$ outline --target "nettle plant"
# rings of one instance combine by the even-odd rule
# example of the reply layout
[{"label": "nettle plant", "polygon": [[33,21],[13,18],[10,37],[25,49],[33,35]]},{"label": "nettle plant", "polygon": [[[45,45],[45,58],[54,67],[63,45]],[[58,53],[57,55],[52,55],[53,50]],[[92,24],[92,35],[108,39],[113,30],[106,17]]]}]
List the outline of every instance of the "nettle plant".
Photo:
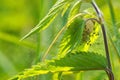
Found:
[{"label": "nettle plant", "polygon": [[[41,62],[33,66],[29,69],[27,69],[19,74],[12,78],[13,80],[16,79],[20,80],[25,79],[29,77],[33,77],[33,76],[46,74],[51,73],[52,73],[53,78],[55,76],[57,76],[53,79],[58,80],[62,80],[62,75],[67,72],[76,72],[92,70],[101,70],[105,71],[108,76],[109,80],[114,80],[114,76],[112,71],[111,64],[110,60],[108,47],[106,33],[104,23],[104,19],[102,14],[100,10],[96,4],[94,0],[58,0],[55,4],[49,11],[47,15],[40,21],[38,25],[34,28],[26,35],[22,38],[22,40],[39,31],[45,30],[54,20],[60,13],[63,16],[67,11],[67,21],[65,25],[63,27],[58,33],[55,38],[52,42],[48,49],[44,55]],[[90,48],[92,44],[96,42],[100,35],[104,36],[103,37],[103,39],[106,56],[104,56],[98,53],[93,52],[95,51],[90,51],[89,48]],[[60,43],[59,48],[58,54],[55,54],[56,57],[50,60],[46,60],[46,57],[51,49],[53,45],[58,39],[59,37],[63,32],[63,36]],[[87,3],[91,5],[91,7],[87,9],[84,9],[82,5],[83,3]]]}]

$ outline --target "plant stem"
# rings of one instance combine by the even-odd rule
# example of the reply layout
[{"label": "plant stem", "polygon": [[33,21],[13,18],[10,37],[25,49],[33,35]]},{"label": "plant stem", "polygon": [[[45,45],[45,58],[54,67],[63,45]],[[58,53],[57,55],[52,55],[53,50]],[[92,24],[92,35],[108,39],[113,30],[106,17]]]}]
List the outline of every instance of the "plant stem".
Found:
[{"label": "plant stem", "polygon": [[103,34],[104,39],[104,43],[106,54],[106,55],[108,62],[108,67],[111,71],[112,70],[110,61],[110,57],[108,47],[107,40],[106,33],[105,29],[104,24],[101,24],[101,26]]},{"label": "plant stem", "polygon": [[108,65],[108,69],[106,69],[107,75],[108,73],[109,80],[114,80],[114,75],[113,75],[111,66],[110,57],[109,53],[107,40],[105,28],[104,24],[104,20],[102,14],[100,10],[94,1],[92,1],[92,4],[96,11],[98,16],[101,27],[103,35],[104,43],[106,54],[107,61]]},{"label": "plant stem", "polygon": [[106,72],[109,77],[109,80],[114,80],[113,72],[109,69],[106,69]]}]

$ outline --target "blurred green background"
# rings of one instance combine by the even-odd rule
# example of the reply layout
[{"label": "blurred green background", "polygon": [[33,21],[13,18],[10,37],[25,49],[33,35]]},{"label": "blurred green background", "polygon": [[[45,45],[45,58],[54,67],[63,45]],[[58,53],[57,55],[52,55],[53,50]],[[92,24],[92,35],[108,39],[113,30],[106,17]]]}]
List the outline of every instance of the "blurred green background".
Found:
[{"label": "blurred green background", "polygon": [[[35,27],[40,20],[44,17],[52,6],[57,0],[12,0],[0,0],[0,80],[6,80],[11,77],[22,71],[27,68],[31,67],[31,65],[36,64],[40,59],[43,54],[46,50],[57,33],[61,28],[64,23],[64,18],[61,18],[59,15],[57,18],[50,26],[49,28],[44,31],[41,32],[33,35],[21,42],[19,40],[34,27]],[[107,28],[110,32],[111,33],[112,32],[113,34],[111,35],[113,40],[115,40],[117,44],[117,47],[120,47],[120,4],[120,0],[112,0],[112,3],[114,8],[116,23],[115,23],[117,26],[117,30],[115,33],[119,34],[116,36],[118,37],[114,37],[114,30],[112,24],[109,8],[107,2],[104,0],[96,0],[98,4],[98,5],[103,12],[106,22]],[[114,48],[110,43],[110,47],[112,47],[111,52],[112,59],[113,69],[115,74],[116,80],[120,80],[120,75],[119,77],[120,71],[120,65],[117,54],[114,53],[116,53]],[[83,73],[88,77],[87,79],[83,78],[83,80],[88,80],[88,78],[92,80],[101,80],[106,74],[103,72],[97,72],[93,73],[91,70],[91,72]],[[57,47],[55,47],[56,45],[53,48],[52,53],[55,53]],[[69,80],[73,80],[71,77]],[[51,54],[50,57],[54,55],[52,54]],[[66,80],[67,80],[66,76],[65,79]],[[120,48],[118,48],[119,49],[120,51]],[[91,74],[92,72],[92,76]]]}]

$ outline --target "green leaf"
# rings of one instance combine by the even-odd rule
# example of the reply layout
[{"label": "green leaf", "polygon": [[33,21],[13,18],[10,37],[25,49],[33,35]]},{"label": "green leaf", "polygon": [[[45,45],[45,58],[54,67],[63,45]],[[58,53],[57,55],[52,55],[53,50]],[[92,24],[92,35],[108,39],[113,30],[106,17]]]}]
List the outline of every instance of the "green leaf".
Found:
[{"label": "green leaf", "polygon": [[61,15],[64,16],[64,15],[70,6],[71,4],[70,3],[66,3],[66,5],[64,5],[63,10]]},{"label": "green leaf", "polygon": [[[60,51],[59,52],[61,56],[63,56],[70,51],[72,51],[77,45],[78,47],[78,43],[79,45],[82,38],[83,28],[85,24],[84,20],[82,20],[80,16],[76,18],[75,18],[68,28],[67,31],[66,31],[64,36],[61,42],[60,47]],[[81,0],[80,0],[76,2],[71,9],[69,15],[68,20],[70,20],[76,16],[79,12],[81,3]]]},{"label": "green leaf", "polygon": [[[93,13],[92,11],[91,13],[91,8],[86,10],[85,9],[85,14],[83,11],[83,13],[79,13],[79,11],[80,10],[77,10],[73,11],[74,9],[73,7],[73,10],[72,9],[70,15],[72,16],[78,12],[78,13],[81,14],[80,16],[73,20],[73,21],[68,27],[61,41],[60,46],[59,53],[61,56],[65,56],[68,52],[73,51],[71,52],[78,51],[88,51],[89,47],[96,41],[99,35],[100,25],[96,22],[91,20],[85,21],[86,20],[90,18],[96,18],[96,17]],[[70,18],[71,20],[71,17]]]},{"label": "green leaf", "polygon": [[77,14],[69,20],[68,21],[64,27],[60,30],[54,39],[45,53],[42,59],[43,61],[48,54],[53,45],[57,40],[64,30],[66,30],[66,28],[68,28],[74,21],[76,19],[79,17],[79,19],[82,14],[80,13],[78,14]]},{"label": "green leaf", "polygon": [[90,46],[95,43],[95,42],[98,38],[99,36],[100,26],[97,22],[93,23],[92,21],[88,21],[90,22],[86,23],[86,26],[83,33],[82,42],[80,46],[79,44],[79,48],[76,50],[81,51],[88,51]]},{"label": "green leaf", "polygon": [[99,69],[97,70],[101,69],[101,70],[106,68],[107,66],[106,60],[105,57],[102,56],[98,54],[91,52],[75,52],[77,53],[68,54],[64,57],[59,59],[53,60],[55,61],[48,63],[51,65],[53,65],[59,67],[71,67],[70,71],[74,71],[89,70],[93,70],[97,69],[95,70]]},{"label": "green leaf", "polygon": [[27,69],[18,75],[13,78],[12,78],[9,80],[18,79],[18,80],[23,79],[29,77],[31,77],[37,75],[46,74],[50,72],[52,73],[59,72],[74,71],[79,71],[94,70],[106,70],[104,69],[108,66],[107,65],[105,57],[102,56],[92,52],[77,52],[75,53],[66,55],[66,56],[62,58],[59,58],[55,59],[46,61],[43,63],[39,63],[36,65],[32,66],[32,68],[28,69]]},{"label": "green leaf", "polygon": [[80,0],[75,3],[70,11],[69,15],[69,19],[70,19],[75,16],[75,15],[79,13],[81,5],[81,0]]},{"label": "green leaf", "polygon": [[67,4],[65,3],[69,3],[72,1],[70,0],[58,0],[55,5],[51,8],[47,15],[40,21],[36,27],[35,27],[27,34],[20,40],[22,40],[37,32],[43,30],[47,28],[56,17],[61,11],[61,10],[65,8],[63,6]]},{"label": "green leaf", "polygon": [[68,53],[68,52],[73,50],[74,49],[80,44],[82,39],[82,35],[85,24],[84,20],[81,19],[81,17],[77,17],[74,21],[68,28],[60,44],[60,49],[59,53],[62,57],[63,56]]},{"label": "green leaf", "polygon": [[89,18],[93,18],[97,19],[97,18],[93,10],[93,9],[90,8],[83,11],[84,15],[83,13],[82,17],[85,21],[86,19],[86,21],[83,33],[82,37],[82,41],[81,42],[78,46],[79,47],[76,47],[75,51],[88,51],[91,45],[95,43],[99,36],[100,29],[100,25],[95,21]]}]

